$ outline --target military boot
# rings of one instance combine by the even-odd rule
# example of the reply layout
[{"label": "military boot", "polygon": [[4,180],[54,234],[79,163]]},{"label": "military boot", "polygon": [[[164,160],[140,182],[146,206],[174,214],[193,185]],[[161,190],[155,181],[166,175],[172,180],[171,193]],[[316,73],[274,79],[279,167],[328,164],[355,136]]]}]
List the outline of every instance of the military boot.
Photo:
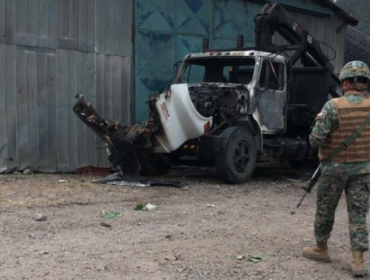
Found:
[{"label": "military boot", "polygon": [[303,256],[309,259],[319,262],[330,262],[330,259],[328,250],[327,241],[323,242],[316,242],[316,246],[308,247],[304,247],[303,252]]},{"label": "military boot", "polygon": [[352,266],[351,264],[352,274],[355,276],[363,276],[366,274],[366,270],[364,266],[364,262],[363,253],[362,251],[352,251]]}]

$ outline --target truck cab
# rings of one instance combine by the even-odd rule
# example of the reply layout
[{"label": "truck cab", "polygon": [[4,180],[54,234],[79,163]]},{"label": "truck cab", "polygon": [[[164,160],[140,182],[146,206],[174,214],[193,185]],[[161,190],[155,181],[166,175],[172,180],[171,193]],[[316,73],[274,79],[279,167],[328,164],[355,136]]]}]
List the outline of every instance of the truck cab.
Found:
[{"label": "truck cab", "polygon": [[185,82],[188,86],[190,95],[196,104],[197,110],[206,115],[211,115],[215,110],[217,96],[212,96],[212,90],[209,91],[206,106],[198,101],[202,95],[202,91],[207,89],[228,88],[230,92],[234,91],[238,94],[234,96],[230,93],[223,98],[235,102],[235,108],[230,108],[229,114],[251,114],[261,129],[262,134],[271,134],[284,133],[286,126],[286,110],[285,106],[287,98],[287,74],[285,60],[284,56],[261,51],[249,50],[250,51],[210,52],[187,55],[176,79],[176,83],[180,83]]}]

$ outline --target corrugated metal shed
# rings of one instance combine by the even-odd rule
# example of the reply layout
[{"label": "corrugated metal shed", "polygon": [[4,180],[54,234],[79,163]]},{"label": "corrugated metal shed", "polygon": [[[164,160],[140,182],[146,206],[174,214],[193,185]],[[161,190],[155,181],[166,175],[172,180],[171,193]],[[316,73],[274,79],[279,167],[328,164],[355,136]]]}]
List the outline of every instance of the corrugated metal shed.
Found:
[{"label": "corrugated metal shed", "polygon": [[29,168],[46,172],[65,171],[74,171],[77,167],[87,165],[106,166],[105,150],[100,140],[78,120],[71,110],[75,102],[75,94],[83,94],[106,117],[119,119],[130,124],[132,100],[131,95],[132,42],[131,37],[133,3],[129,0],[0,0],[0,112],[1,116],[0,133],[0,172],[9,172],[13,170]]}]

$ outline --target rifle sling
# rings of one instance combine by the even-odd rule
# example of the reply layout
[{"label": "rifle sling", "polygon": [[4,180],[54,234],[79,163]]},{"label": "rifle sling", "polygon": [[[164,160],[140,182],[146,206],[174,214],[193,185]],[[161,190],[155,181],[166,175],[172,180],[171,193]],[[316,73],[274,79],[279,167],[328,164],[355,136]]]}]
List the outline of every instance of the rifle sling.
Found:
[{"label": "rifle sling", "polygon": [[370,122],[370,111],[368,115],[362,124],[343,142],[340,146],[336,148],[330,156],[324,160],[323,161],[322,163],[327,163],[331,162],[333,158],[345,149],[357,138]]}]

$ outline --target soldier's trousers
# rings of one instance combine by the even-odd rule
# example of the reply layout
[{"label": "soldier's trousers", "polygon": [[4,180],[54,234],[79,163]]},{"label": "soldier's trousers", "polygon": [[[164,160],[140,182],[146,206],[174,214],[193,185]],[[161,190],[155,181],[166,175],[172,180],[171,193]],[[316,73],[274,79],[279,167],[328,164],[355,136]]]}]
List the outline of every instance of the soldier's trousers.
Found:
[{"label": "soldier's trousers", "polygon": [[316,241],[323,242],[328,240],[333,227],[335,215],[335,211],[341,196],[344,190],[346,196],[347,208],[349,223],[349,232],[352,252],[356,250],[364,251],[368,250],[368,233],[366,221],[366,217],[369,207],[369,185],[370,174],[360,175],[355,175],[335,176],[328,174],[322,174],[317,191],[317,205],[314,230]]}]

